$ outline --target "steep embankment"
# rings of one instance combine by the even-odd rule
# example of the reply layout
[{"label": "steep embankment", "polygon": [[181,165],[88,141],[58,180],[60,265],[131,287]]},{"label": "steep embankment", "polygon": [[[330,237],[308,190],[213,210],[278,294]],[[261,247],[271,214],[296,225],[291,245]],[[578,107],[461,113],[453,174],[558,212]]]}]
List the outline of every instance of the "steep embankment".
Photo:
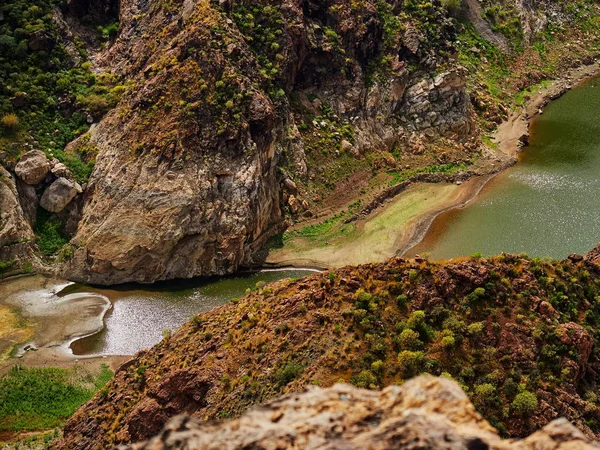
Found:
[{"label": "steep embankment", "polygon": [[551,263],[514,256],[504,255],[488,260],[472,260],[446,265],[396,259],[384,264],[351,267],[263,287],[241,299],[197,317],[149,351],[142,352],[118,371],[113,381],[67,423],[64,438],[56,448],[91,449],[148,438],[159,431],[169,417],[183,412],[204,420],[238,415],[251,406],[310,384],[329,386],[340,380],[371,388],[396,383],[423,372],[453,377],[467,390],[480,412],[504,434],[521,437],[563,415],[587,435],[598,439],[596,386],[600,364],[597,354],[597,325],[600,318],[599,285],[600,268],[589,258],[573,257],[565,261]]}]

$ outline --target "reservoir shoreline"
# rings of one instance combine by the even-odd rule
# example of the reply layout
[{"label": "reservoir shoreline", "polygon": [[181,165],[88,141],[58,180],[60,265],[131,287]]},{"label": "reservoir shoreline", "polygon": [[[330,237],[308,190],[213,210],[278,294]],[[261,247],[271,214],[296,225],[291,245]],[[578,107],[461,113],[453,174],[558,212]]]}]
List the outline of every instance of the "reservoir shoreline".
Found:
[{"label": "reservoir shoreline", "polygon": [[[375,242],[368,236],[360,235],[356,238],[339,243],[339,248],[378,247],[365,257],[360,252],[350,251],[332,251],[332,248],[320,247],[301,242],[299,246],[272,251],[267,260],[267,264],[272,267],[282,266],[335,268],[369,262],[380,262],[395,256],[402,257],[419,244],[427,235],[433,222],[442,214],[464,207],[476,199],[489,182],[518,163],[519,154],[527,147],[531,126],[547,105],[581,84],[600,74],[600,60],[595,60],[593,64],[576,67],[570,70],[563,76],[551,81],[532,94],[523,105],[514,109],[507,120],[500,124],[493,135],[494,149],[488,149],[495,153],[477,173],[470,172],[466,178],[450,179],[444,181],[457,184],[455,193],[444,198],[435,189],[444,183],[433,183],[433,193],[422,201],[418,211],[397,227],[396,234],[385,243]],[[376,221],[378,216],[400,204],[411,194],[411,188],[415,186],[415,182],[408,182],[399,190],[389,189],[392,194],[379,201],[375,207],[367,206],[368,214],[356,220],[357,228]],[[498,166],[493,165],[499,160],[505,162]]]}]

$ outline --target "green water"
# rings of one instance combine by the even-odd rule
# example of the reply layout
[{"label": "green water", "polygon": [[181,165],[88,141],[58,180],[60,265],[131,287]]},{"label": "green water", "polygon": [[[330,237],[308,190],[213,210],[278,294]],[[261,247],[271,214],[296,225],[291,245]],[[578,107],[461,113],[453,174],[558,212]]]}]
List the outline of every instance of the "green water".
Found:
[{"label": "green water", "polygon": [[268,270],[250,274],[211,279],[185,280],[158,283],[150,286],[136,285],[126,285],[108,288],[99,288],[76,284],[70,285],[56,295],[65,296],[76,293],[88,293],[104,295],[112,302],[112,308],[104,317],[105,329],[99,333],[71,343],[72,352],[77,355],[129,355],[154,345],[162,339],[164,330],[175,330],[194,315],[208,311],[245,295],[246,290],[254,288],[258,282],[270,282],[286,278],[301,278],[314,272],[307,270]]},{"label": "green water", "polygon": [[446,213],[437,218],[423,242],[407,254],[429,253],[432,259],[446,259],[480,253],[486,256],[502,253],[526,253],[531,256],[561,259],[572,253],[584,253],[592,249],[600,240],[600,79],[596,78],[571,91],[550,105],[533,125],[530,146],[523,152],[517,165],[501,174],[488,184],[477,198],[464,208]]}]

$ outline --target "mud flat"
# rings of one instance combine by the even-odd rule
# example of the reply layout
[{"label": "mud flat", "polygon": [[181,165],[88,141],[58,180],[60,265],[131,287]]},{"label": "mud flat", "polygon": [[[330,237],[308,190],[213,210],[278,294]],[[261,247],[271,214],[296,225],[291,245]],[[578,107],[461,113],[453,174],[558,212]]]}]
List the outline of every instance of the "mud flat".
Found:
[{"label": "mud flat", "polygon": [[272,251],[267,260],[269,264],[332,268],[374,262],[382,262],[396,255],[400,249],[419,239],[425,232],[435,217],[445,210],[463,205],[475,196],[487,178],[478,176],[461,185],[446,183],[431,184],[421,183],[412,185],[401,195],[385,204],[368,217],[346,225],[325,242],[316,242],[310,239],[301,237],[293,238],[280,249]]}]

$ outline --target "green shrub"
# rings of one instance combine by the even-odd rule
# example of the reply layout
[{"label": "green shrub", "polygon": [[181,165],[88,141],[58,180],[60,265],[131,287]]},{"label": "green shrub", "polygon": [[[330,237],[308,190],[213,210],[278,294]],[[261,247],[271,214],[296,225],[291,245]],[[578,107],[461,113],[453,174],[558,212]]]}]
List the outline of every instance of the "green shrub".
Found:
[{"label": "green shrub", "polygon": [[363,370],[357,376],[352,379],[352,383],[357,387],[362,388],[367,388],[376,389],[378,386],[378,382],[376,378],[371,371],[367,370]]},{"label": "green shrub", "polygon": [[523,417],[528,417],[532,415],[538,405],[538,401],[536,395],[528,391],[524,391],[518,394],[517,394],[511,405],[513,410],[519,415]]},{"label": "green shrub", "polygon": [[404,350],[399,353],[397,358],[400,368],[403,373],[404,377],[411,377],[417,374],[422,370],[422,366],[424,361],[424,353],[421,351],[414,351]]},{"label": "green shrub", "polygon": [[13,268],[15,264],[15,260],[0,260],[0,276],[5,273],[9,271]]},{"label": "green shrub", "polygon": [[62,225],[59,219],[54,215],[40,208],[34,230],[35,233],[38,237],[38,245],[42,254],[46,256],[53,255],[61,249],[64,245],[68,243],[68,239],[62,230]]},{"label": "green shrub", "polygon": [[482,383],[484,384],[479,384],[475,386],[474,390],[476,397],[479,402],[484,404],[489,403],[495,398],[496,390],[495,386],[489,383]]},{"label": "green shrub", "polygon": [[456,341],[455,337],[452,335],[446,335],[441,339],[440,344],[442,348],[447,349],[451,349],[455,347]]},{"label": "green shrub", "polygon": [[482,332],[484,328],[484,323],[482,322],[477,322],[470,324],[467,328],[467,333],[472,336],[476,336],[482,333]]},{"label": "green shrub", "polygon": [[462,4],[462,0],[441,0],[441,2],[442,6],[452,13],[457,13],[461,8]]},{"label": "green shrub", "polygon": [[402,349],[407,350],[417,350],[421,348],[423,344],[419,339],[419,333],[411,329],[407,328],[402,331],[398,337],[398,343]]},{"label": "green shrub", "polygon": [[283,367],[278,370],[275,375],[275,380],[278,387],[282,387],[288,384],[300,376],[304,369],[302,365],[295,362],[290,362]]}]

